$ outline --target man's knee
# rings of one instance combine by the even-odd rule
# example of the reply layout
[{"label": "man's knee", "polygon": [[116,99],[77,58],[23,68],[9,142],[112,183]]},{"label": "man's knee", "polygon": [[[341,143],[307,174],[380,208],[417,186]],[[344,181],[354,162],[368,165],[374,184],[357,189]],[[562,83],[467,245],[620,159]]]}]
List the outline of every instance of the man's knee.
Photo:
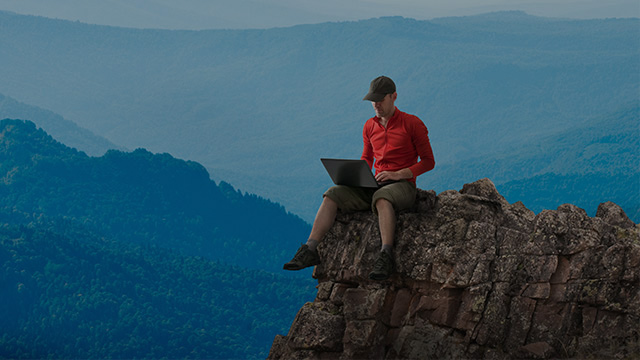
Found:
[{"label": "man's knee", "polygon": [[337,185],[328,189],[324,194],[324,199],[330,198],[336,206],[345,212],[352,212],[365,210],[371,206],[372,197],[372,193],[366,189],[346,186]]},{"label": "man's knee", "polygon": [[380,198],[376,200],[375,206],[378,212],[379,213],[383,211],[387,212],[390,211],[394,211],[394,208],[392,203],[388,200],[383,198]]},{"label": "man's knee", "polygon": [[386,186],[376,191],[373,197],[373,201],[371,204],[372,211],[376,212],[378,211],[377,202],[383,199],[390,203],[396,212],[410,208],[416,200],[416,189],[413,184],[405,180],[400,182],[394,183]]},{"label": "man's knee", "polygon": [[332,207],[338,207],[338,203],[333,199],[329,196],[325,195],[323,197],[323,203]]}]

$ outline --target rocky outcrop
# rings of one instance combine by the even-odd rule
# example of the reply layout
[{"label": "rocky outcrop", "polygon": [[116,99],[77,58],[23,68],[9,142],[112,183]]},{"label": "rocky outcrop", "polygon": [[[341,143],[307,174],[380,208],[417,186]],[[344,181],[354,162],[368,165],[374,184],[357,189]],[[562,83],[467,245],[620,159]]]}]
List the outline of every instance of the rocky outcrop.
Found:
[{"label": "rocky outcrop", "polygon": [[387,359],[473,358],[497,359],[522,358],[640,356],[640,227],[630,221],[618,206],[610,202],[601,204],[594,218],[589,217],[584,210],[572,205],[562,205],[556,210],[535,214],[520,203],[509,204],[487,178],[464,186],[460,192],[451,190],[437,195],[432,191],[420,191],[414,210],[399,214],[395,250],[396,272],[390,280],[380,283],[367,279],[381,242],[376,217],[369,213],[340,214],[335,225],[319,247],[319,254],[324,262],[314,270],[318,291],[315,302],[305,304],[299,311],[287,336],[276,335],[269,359],[321,359],[350,358]]}]

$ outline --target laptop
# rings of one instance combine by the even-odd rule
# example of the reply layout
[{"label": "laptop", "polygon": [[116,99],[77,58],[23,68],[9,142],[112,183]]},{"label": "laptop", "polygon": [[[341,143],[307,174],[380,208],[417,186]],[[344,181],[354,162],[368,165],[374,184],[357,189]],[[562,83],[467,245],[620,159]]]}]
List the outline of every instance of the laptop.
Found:
[{"label": "laptop", "polygon": [[329,174],[335,185],[344,185],[357,187],[378,188],[396,181],[387,181],[382,183],[378,183],[365,160],[341,159],[321,158],[322,163]]}]

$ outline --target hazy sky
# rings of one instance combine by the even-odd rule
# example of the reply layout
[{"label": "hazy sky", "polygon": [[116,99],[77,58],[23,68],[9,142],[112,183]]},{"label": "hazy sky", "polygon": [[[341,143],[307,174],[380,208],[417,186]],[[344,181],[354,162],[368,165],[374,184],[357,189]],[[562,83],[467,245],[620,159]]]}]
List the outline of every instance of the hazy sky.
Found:
[{"label": "hazy sky", "polygon": [[321,22],[366,19],[375,17],[400,15],[421,20],[439,17],[471,15],[500,10],[522,10],[533,15],[552,17],[579,18],[640,17],[640,0],[54,0],[0,0],[0,10],[98,24],[143,28],[187,29],[254,28],[280,27]]}]

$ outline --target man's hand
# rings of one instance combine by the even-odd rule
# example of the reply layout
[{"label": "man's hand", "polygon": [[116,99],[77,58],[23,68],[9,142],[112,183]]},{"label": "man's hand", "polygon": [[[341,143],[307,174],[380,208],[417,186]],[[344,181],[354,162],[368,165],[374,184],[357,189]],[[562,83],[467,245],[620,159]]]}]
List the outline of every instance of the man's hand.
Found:
[{"label": "man's hand", "polygon": [[375,178],[377,182],[394,181],[413,178],[413,174],[410,169],[406,168],[398,171],[383,171],[376,174]]}]

